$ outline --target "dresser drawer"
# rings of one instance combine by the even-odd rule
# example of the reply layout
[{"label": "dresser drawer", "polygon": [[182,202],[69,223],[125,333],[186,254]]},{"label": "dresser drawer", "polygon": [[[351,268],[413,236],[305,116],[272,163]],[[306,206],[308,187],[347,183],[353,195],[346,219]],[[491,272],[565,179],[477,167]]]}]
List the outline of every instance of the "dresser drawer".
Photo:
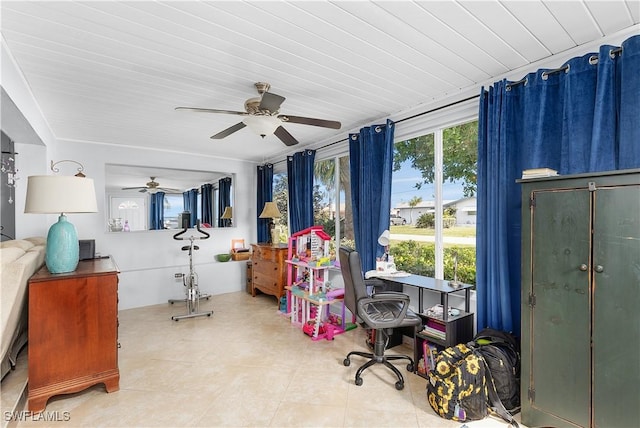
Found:
[{"label": "dresser drawer", "polygon": [[266,246],[255,246],[253,253],[253,260],[262,260],[267,261],[278,262],[281,254],[281,252],[278,247]]},{"label": "dresser drawer", "polygon": [[266,244],[252,244],[252,255],[251,259],[252,267],[252,284],[253,290],[252,295],[255,295],[255,289],[274,296],[279,299],[284,293],[284,286],[286,279],[286,273],[285,260],[287,255],[288,247],[274,246]]},{"label": "dresser drawer", "polygon": [[259,276],[261,277],[265,276],[277,278],[283,268],[277,263],[269,261],[260,260],[260,261],[253,262],[253,267],[252,267],[254,279]]}]

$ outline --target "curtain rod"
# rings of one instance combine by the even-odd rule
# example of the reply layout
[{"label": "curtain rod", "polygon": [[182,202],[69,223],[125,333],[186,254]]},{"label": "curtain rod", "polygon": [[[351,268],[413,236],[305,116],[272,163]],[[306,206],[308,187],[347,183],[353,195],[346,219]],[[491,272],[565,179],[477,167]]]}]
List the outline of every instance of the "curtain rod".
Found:
[{"label": "curtain rod", "polygon": [[[450,107],[466,102],[479,97],[479,95],[474,95],[463,99],[455,101],[445,105],[437,107],[399,120],[393,122],[396,124],[422,116],[428,114]],[[348,137],[347,137],[322,146],[315,150],[321,150],[326,148],[343,142],[348,141]],[[274,165],[286,161],[287,159],[271,163]]]},{"label": "curtain rod", "polygon": [[[549,75],[563,71],[567,73],[571,70],[569,64],[565,64],[558,68],[542,72],[541,76],[543,80],[547,79]],[[510,90],[514,86],[528,82],[526,77],[520,80],[506,84],[506,90]],[[610,49],[609,55],[613,60],[616,55],[622,54],[623,48],[619,47],[614,49]],[[598,54],[594,54],[589,57],[589,63],[592,65],[596,65],[598,62]]]}]

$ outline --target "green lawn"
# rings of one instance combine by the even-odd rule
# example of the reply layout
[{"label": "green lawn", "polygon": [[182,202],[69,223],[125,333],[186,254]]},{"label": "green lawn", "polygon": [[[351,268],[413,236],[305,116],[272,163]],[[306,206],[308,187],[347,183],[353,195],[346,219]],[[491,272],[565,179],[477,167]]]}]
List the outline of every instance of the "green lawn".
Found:
[{"label": "green lawn", "polygon": [[[420,235],[425,236],[435,236],[435,229],[429,228],[418,228],[409,225],[401,226],[390,226],[390,232],[398,234]],[[460,227],[456,226],[451,228],[446,228],[442,231],[444,236],[457,237],[476,237],[476,226],[466,226]]]}]

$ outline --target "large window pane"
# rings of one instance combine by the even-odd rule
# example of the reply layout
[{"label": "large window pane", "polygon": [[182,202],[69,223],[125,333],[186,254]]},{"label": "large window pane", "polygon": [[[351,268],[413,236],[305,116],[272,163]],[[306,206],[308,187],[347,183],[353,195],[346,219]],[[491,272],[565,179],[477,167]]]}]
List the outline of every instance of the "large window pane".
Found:
[{"label": "large window pane", "polygon": [[443,200],[447,201],[443,206],[444,274],[444,278],[450,280],[456,279],[461,282],[475,284],[476,226],[476,187],[477,165],[477,133],[478,123],[476,121],[443,129]]},{"label": "large window pane", "polygon": [[394,150],[394,170],[392,183],[391,220],[390,228],[392,241],[391,250],[399,269],[419,274],[475,284],[476,186],[477,160],[477,120],[444,129],[408,140],[396,142]]},{"label": "large window pane", "polygon": [[180,214],[184,211],[184,203],[182,194],[165,194],[164,199],[164,229],[176,229],[181,228],[180,224],[179,219]]},{"label": "large window pane", "polygon": [[435,243],[435,189],[434,185],[435,177],[435,146],[433,133],[408,140],[396,142],[394,149],[394,169],[392,181],[391,220],[390,226],[391,238],[391,246],[390,250],[398,269],[416,274],[434,277],[436,270]]},{"label": "large window pane", "polygon": [[351,248],[355,248],[353,225],[353,218],[351,196],[351,186],[350,182],[351,178],[350,171],[350,160],[348,155],[339,158],[339,197],[340,227],[339,243]]},{"label": "large window pane", "polygon": [[281,214],[280,218],[275,220],[276,227],[280,233],[280,243],[287,243],[289,235],[288,224],[288,186],[287,175],[286,171],[281,173],[274,173],[273,182],[273,201],[275,201]]},{"label": "large window pane", "polygon": [[335,243],[336,219],[338,217],[337,212],[336,187],[335,183],[336,169],[336,163],[334,158],[315,162],[314,169],[314,189],[313,202],[314,224],[322,226],[325,232],[330,235]]}]

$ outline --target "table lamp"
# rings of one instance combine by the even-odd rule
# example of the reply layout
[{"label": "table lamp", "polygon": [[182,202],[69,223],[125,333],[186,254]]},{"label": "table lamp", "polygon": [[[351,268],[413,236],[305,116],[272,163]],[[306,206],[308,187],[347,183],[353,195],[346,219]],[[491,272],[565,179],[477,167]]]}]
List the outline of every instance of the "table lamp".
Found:
[{"label": "table lamp", "polygon": [[67,221],[66,213],[97,213],[97,204],[93,179],[85,178],[82,172],[75,176],[50,175],[44,176],[29,176],[27,184],[25,213],[54,214],[60,214],[58,221],[50,227],[47,237],[45,261],[48,270],[52,273],[64,273],[74,271],[78,265],[79,257],[79,243],[76,229],[74,225]]},{"label": "table lamp", "polygon": [[384,249],[383,261],[388,261],[389,255],[390,238],[390,234],[389,230],[384,230],[382,234],[379,236],[378,241],[379,245],[380,245],[385,248]]},{"label": "table lamp", "polygon": [[232,215],[233,217],[232,211],[232,207],[228,206],[226,206],[224,211],[221,217],[220,218],[224,220],[224,227],[230,227],[232,224]]},{"label": "table lamp", "polygon": [[266,202],[262,212],[258,218],[268,218],[272,220],[269,223],[269,240],[268,242],[274,245],[278,244],[279,240],[279,236],[276,235],[275,226],[274,220],[282,215],[279,211],[275,202]]}]

